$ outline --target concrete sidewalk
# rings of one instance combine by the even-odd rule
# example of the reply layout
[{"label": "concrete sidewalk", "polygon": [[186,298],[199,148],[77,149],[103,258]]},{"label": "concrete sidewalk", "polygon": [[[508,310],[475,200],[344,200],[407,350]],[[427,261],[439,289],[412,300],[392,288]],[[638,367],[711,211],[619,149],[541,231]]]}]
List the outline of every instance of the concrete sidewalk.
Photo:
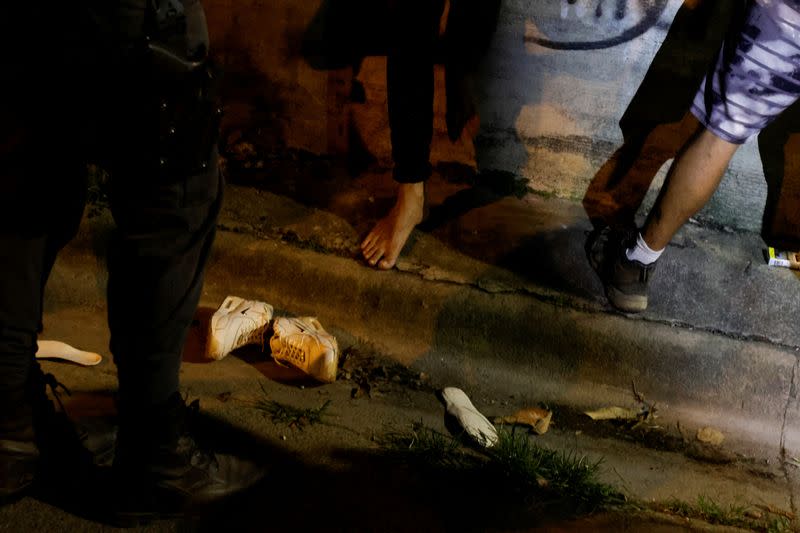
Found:
[{"label": "concrete sidewalk", "polygon": [[[795,318],[800,301],[800,285],[792,271],[765,266],[761,253],[764,246],[758,236],[721,232],[693,225],[687,226],[668,250],[653,283],[650,310],[636,317],[613,312],[602,296],[602,288],[584,257],[583,246],[589,225],[581,208],[572,202],[531,196],[496,195],[434,177],[429,188],[432,224],[417,232],[395,271],[374,271],[358,259],[358,238],[371,225],[370,216],[384,209],[391,186],[388,176],[379,173],[336,187],[325,210],[297,203],[286,195],[250,187],[229,186],[203,302],[213,308],[229,293],[265,300],[288,313],[317,315],[325,325],[369,344],[398,361],[430,375],[435,383],[479,389],[539,402],[553,402],[582,409],[613,405],[634,406],[631,384],[657,406],[662,425],[693,432],[704,425],[719,428],[727,435],[726,446],[740,454],[766,458],[793,457],[800,452],[800,411],[796,391],[800,337]],[[112,224],[108,212],[85,220],[79,237],[65,251],[52,274],[47,300],[49,310],[64,305],[95,304],[104,298],[104,244]]]}]

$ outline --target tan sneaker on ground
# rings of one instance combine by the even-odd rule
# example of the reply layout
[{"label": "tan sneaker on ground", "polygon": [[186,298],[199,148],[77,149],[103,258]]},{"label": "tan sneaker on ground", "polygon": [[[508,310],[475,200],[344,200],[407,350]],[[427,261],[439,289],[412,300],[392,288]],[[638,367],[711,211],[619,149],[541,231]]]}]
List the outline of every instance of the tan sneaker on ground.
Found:
[{"label": "tan sneaker on ground", "polygon": [[207,358],[218,360],[223,358],[232,351],[243,346],[251,344],[264,344],[264,333],[273,317],[273,307],[266,303],[258,301],[248,300],[234,296],[228,296],[211,318],[206,349]]},{"label": "tan sneaker on ground", "polygon": [[274,320],[273,327],[274,333],[270,340],[272,355],[276,362],[282,365],[294,367],[306,373],[323,382],[330,383],[335,381],[338,368],[338,347],[336,339],[324,330],[315,317],[301,317],[293,318],[279,317]]}]

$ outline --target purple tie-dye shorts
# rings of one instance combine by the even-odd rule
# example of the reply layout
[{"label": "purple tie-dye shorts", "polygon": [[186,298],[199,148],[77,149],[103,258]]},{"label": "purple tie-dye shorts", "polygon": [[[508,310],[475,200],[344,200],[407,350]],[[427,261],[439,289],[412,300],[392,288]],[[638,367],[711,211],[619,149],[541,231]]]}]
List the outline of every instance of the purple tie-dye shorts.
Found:
[{"label": "purple tie-dye shorts", "polygon": [[[721,54],[713,75],[704,81],[695,97],[691,111],[711,132],[730,143],[740,144],[759,132],[800,97],[800,0],[754,0],[750,4],[745,22],[732,57],[726,60],[725,54]],[[709,81],[713,81],[713,91],[707,96],[706,91],[711,89]]]}]

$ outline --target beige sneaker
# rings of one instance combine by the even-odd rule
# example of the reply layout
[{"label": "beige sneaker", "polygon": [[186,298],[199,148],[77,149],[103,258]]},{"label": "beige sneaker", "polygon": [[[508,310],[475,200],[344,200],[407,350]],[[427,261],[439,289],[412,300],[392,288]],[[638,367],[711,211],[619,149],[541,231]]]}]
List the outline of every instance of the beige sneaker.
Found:
[{"label": "beige sneaker", "polygon": [[258,301],[248,300],[234,296],[228,296],[211,318],[206,349],[207,358],[218,360],[222,359],[233,350],[249,344],[264,344],[264,333],[273,316],[273,307],[266,303]]},{"label": "beige sneaker", "polygon": [[273,325],[274,333],[270,340],[270,346],[273,357],[277,363],[294,367],[312,376],[320,381],[330,383],[335,381],[338,368],[338,346],[335,338],[326,332],[315,317],[304,317],[292,318],[280,317],[275,319]]}]

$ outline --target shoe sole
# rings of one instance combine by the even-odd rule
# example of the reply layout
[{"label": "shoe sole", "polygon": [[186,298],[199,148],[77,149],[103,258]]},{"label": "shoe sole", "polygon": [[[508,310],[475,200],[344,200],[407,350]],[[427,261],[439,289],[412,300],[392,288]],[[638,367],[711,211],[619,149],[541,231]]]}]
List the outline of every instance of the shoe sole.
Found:
[{"label": "shoe sole", "polygon": [[647,296],[626,294],[618,290],[612,286],[608,286],[606,290],[606,294],[609,301],[618,309],[625,312],[634,313],[645,311],[648,305],[648,300]]}]

